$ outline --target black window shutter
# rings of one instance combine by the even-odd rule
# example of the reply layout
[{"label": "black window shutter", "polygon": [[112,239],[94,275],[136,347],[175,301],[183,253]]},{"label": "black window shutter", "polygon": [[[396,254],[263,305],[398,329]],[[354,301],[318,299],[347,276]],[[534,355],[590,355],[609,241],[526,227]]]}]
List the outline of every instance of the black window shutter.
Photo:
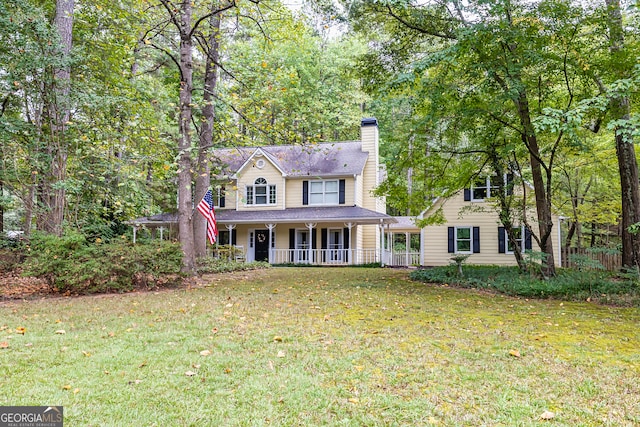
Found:
[{"label": "black window shutter", "polygon": [[291,228],[290,230],[289,228],[289,249],[295,249],[295,229]]},{"label": "black window shutter", "polygon": [[312,239],[311,243],[312,245],[312,249],[317,249],[317,229],[313,227],[311,236],[312,235],[311,239]]},{"label": "black window shutter", "polygon": [[514,176],[513,173],[508,173],[506,177],[507,178],[506,187],[507,191],[507,195],[512,195],[513,193],[514,180]]},{"label": "black window shutter", "polygon": [[350,228],[346,227],[343,230],[343,248],[347,250],[346,252],[345,250],[345,262],[349,262],[348,256],[349,252],[348,250],[350,247],[350,238],[349,229]]},{"label": "black window shutter", "polygon": [[[326,228],[322,228],[321,231],[321,249],[326,250],[328,245],[328,231]],[[322,261],[326,263],[326,251],[322,251]]]},{"label": "black window shutter", "polygon": [[220,190],[219,205],[220,208],[224,208],[225,206],[225,188],[223,185]]},{"label": "black window shutter", "polygon": [[231,243],[232,245],[236,245],[237,233],[236,229],[232,229],[234,230],[231,230]]},{"label": "black window shutter", "polygon": [[480,236],[479,227],[473,227],[473,253],[480,253]]},{"label": "black window shutter", "polygon": [[302,204],[304,205],[308,205],[309,203],[309,181],[305,180],[304,182],[303,180],[303,197]]},{"label": "black window shutter", "polygon": [[340,179],[339,182],[339,204],[345,204],[345,181],[344,179]]},{"label": "black window shutter", "polygon": [[344,249],[349,249],[349,244],[350,240],[349,229],[350,228],[346,227],[343,230],[343,238],[344,242],[343,245]]},{"label": "black window shutter", "polygon": [[531,250],[532,248],[532,237],[530,229],[527,227],[525,227],[525,250]]},{"label": "black window shutter", "polygon": [[501,253],[506,253],[506,237],[505,228],[503,227],[498,227],[498,252]]},{"label": "black window shutter", "polygon": [[448,252],[450,253],[454,253],[455,251],[455,228],[453,227],[448,227]]},{"label": "black window shutter", "polygon": [[465,188],[464,191],[464,201],[470,201],[471,199],[471,190],[469,188]]}]

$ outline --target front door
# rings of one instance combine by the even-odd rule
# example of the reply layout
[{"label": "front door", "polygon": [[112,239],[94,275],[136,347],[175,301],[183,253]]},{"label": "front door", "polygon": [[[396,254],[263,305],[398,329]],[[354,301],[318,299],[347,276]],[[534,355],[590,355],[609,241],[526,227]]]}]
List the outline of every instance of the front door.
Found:
[{"label": "front door", "polygon": [[269,261],[269,230],[255,230],[255,261]]}]

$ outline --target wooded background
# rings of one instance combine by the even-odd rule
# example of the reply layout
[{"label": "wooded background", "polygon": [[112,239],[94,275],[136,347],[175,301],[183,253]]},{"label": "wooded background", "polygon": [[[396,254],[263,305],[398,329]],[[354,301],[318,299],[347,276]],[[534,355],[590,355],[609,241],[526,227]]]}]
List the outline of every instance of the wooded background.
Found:
[{"label": "wooded background", "polygon": [[[638,86],[640,79],[637,1],[504,0],[434,1],[313,1],[297,3],[252,0],[178,1],[160,0],[76,1],[5,0],[0,11],[0,196],[2,230],[42,231],[59,235],[69,228],[103,240],[126,233],[125,220],[177,209],[186,272],[193,271],[195,258],[205,252],[204,223],[192,210],[209,186],[211,173],[217,166],[209,157],[211,148],[271,144],[302,144],[357,139],[360,118],[375,115],[380,123],[382,160],[387,165],[388,177],[378,191],[386,196],[390,214],[418,215],[437,197],[450,195],[468,186],[479,176],[515,172],[534,188],[533,199],[497,198],[494,204],[506,229],[521,220],[522,205],[535,206],[538,222],[530,226],[544,253],[553,257],[551,213],[564,215],[566,248],[607,247],[621,250],[623,266],[640,265],[640,198],[635,147],[639,137]],[[553,275],[553,258],[547,258],[544,268]]]}]

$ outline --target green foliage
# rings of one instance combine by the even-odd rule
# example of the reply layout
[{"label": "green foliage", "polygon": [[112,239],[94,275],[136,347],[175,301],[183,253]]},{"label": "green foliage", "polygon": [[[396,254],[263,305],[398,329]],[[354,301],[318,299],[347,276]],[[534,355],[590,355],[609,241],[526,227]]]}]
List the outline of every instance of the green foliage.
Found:
[{"label": "green foliage", "polygon": [[508,295],[529,298],[554,298],[566,300],[587,300],[636,305],[640,304],[640,287],[637,282],[608,272],[595,270],[584,271],[567,269],[560,269],[556,277],[545,279],[541,279],[519,272],[518,267],[480,266],[465,266],[465,276],[459,275],[455,264],[450,266],[429,268],[413,271],[410,276],[412,280],[470,288],[490,290]]},{"label": "green foliage", "polygon": [[232,260],[221,258],[206,257],[208,258],[199,258],[197,261],[197,270],[199,274],[218,273],[251,270],[268,268],[270,267],[269,263],[260,261],[248,262],[239,262]]},{"label": "green foliage", "polygon": [[31,239],[25,264],[25,274],[46,279],[50,286],[59,292],[86,293],[128,291],[141,287],[148,288],[179,284],[182,278],[180,274],[182,259],[182,253],[178,244],[171,242],[155,240],[146,244],[133,244],[125,240],[107,244],[99,242],[91,243],[83,236],[77,233],[68,233],[61,238],[36,232]]}]

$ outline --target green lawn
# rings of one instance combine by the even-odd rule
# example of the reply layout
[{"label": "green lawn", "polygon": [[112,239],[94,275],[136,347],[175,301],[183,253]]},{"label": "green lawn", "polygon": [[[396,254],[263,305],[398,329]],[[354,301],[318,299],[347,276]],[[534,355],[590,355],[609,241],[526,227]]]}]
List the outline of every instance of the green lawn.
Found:
[{"label": "green lawn", "polygon": [[310,425],[363,426],[426,425],[461,426],[631,426],[640,424],[640,310],[555,301],[533,301],[409,282],[405,271],[355,268],[276,268],[208,277],[202,287],[155,292],[0,303],[0,348],[0,373],[0,405],[63,405],[66,426],[305,426]]}]

